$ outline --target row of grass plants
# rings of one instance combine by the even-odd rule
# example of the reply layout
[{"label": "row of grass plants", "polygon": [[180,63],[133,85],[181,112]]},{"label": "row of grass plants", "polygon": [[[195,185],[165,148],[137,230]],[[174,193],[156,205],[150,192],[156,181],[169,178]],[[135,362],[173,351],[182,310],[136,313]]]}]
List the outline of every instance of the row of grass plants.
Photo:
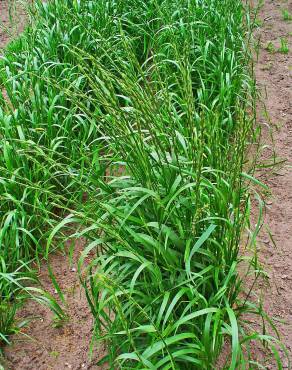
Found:
[{"label": "row of grass plants", "polygon": [[[256,341],[270,348],[277,367],[281,369],[276,328],[244,284],[245,278],[257,279],[261,273],[256,254],[256,230],[247,238],[250,249],[248,256],[241,255],[242,236],[250,226],[251,186],[264,187],[252,175],[252,167],[247,159],[247,149],[259,132],[255,128],[256,93],[250,47],[253,13],[241,0],[151,0],[143,2],[136,0],[51,0],[47,2],[36,1],[28,5],[30,21],[23,34],[8,45],[0,65],[0,81],[2,92],[0,99],[0,285],[1,289],[0,334],[4,342],[16,329],[16,312],[26,294],[50,306],[60,319],[66,314],[59,304],[36,284],[35,268],[56,249],[65,249],[65,240],[86,240],[78,265],[78,271],[94,320],[93,343],[106,342],[107,352],[99,364],[106,363],[109,369],[209,369],[223,367],[231,369],[262,368],[251,349]],[[247,318],[255,314],[263,324],[263,330],[253,328]],[[268,334],[268,325],[275,331],[275,338]],[[227,354],[220,358],[222,347]]]}]

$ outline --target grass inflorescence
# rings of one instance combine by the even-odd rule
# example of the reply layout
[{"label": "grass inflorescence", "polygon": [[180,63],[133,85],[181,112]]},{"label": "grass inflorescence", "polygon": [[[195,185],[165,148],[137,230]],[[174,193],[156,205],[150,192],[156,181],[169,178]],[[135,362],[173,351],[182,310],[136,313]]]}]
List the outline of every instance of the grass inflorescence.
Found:
[{"label": "grass inflorescence", "polygon": [[[94,319],[94,340],[107,342],[108,353],[101,362],[107,362],[110,369],[213,369],[225,341],[231,344],[230,356],[226,358],[226,366],[233,369],[257,366],[250,353],[250,343],[256,340],[271,345],[277,361],[276,338],[254,331],[242,317],[246,313],[259,315],[266,319],[261,307],[250,300],[250,293],[244,294],[242,282],[243,276],[239,274],[241,235],[249,225],[250,211],[250,183],[263,187],[251,174],[246,162],[246,149],[254,134],[256,92],[249,46],[251,21],[249,13],[240,0],[197,0],[193,1],[159,0],[143,3],[136,1],[75,1],[53,0],[46,3],[36,2],[31,8],[32,23],[26,32],[9,46],[1,62],[0,79],[5,92],[2,97],[0,114],[1,160],[0,195],[1,199],[0,242],[5,268],[11,275],[25,263],[47,257],[53,249],[62,246],[65,239],[83,237],[88,241],[79,261],[79,272]],[[248,260],[256,279],[260,274],[255,245],[258,226],[249,241],[255,252]],[[58,305],[54,312],[62,316]],[[3,337],[10,333],[6,328]]]}]

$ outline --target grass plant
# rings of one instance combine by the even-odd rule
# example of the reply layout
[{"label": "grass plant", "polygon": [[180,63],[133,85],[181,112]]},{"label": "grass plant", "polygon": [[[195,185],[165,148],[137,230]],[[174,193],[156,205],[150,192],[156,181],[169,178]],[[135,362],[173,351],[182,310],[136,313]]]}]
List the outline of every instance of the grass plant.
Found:
[{"label": "grass plant", "polygon": [[[22,267],[21,262],[39,261],[69,238],[86,238],[87,244],[79,260],[79,272],[94,319],[94,341],[106,341],[108,352],[101,362],[107,362],[110,369],[214,369],[224,342],[229,341],[232,348],[225,364],[229,369],[244,369],[259,365],[251,356],[250,345],[256,340],[271,347],[280,368],[277,349],[282,344],[266,333],[266,326],[276,329],[259,305],[251,299],[252,288],[244,293],[244,274],[239,274],[239,265],[248,263],[247,273],[257,279],[263,274],[257,258],[256,235],[260,229],[261,217],[247,241],[253,252],[250,257],[241,256],[242,233],[250,226],[251,188],[266,188],[252,176],[252,168],[247,167],[246,154],[248,143],[254,140],[256,92],[249,41],[253,22],[248,9],[240,0],[156,0],[142,3],[137,1],[75,1],[54,0],[43,3],[37,0],[30,8],[32,23],[23,35],[9,45],[1,62],[0,81],[5,92],[0,99],[1,202],[0,237],[1,254],[10,274]],[[265,322],[262,333],[253,329],[246,318],[246,314],[259,316]]]},{"label": "grass plant", "polygon": [[273,42],[271,41],[269,41],[266,45],[265,47],[267,51],[271,53],[275,53],[276,52],[276,48]]},{"label": "grass plant", "polygon": [[288,40],[284,37],[280,39],[280,44],[281,42],[280,49],[279,47],[278,51],[283,54],[287,54],[289,53],[289,49]]},{"label": "grass plant", "polygon": [[288,9],[282,9],[282,16],[284,21],[290,21],[292,20],[292,16]]}]

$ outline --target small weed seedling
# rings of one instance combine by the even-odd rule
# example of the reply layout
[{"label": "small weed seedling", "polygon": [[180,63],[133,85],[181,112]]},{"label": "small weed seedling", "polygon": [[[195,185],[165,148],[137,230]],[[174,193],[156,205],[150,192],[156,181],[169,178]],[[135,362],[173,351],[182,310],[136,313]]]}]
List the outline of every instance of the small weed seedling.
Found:
[{"label": "small weed seedling", "polygon": [[272,62],[268,62],[270,63],[263,64],[261,68],[263,71],[270,71],[272,69],[273,65],[273,64]]},{"label": "small weed seedling", "polygon": [[288,54],[289,52],[288,40],[285,38],[281,38],[280,41],[281,41],[281,45],[279,49],[278,50],[279,52],[284,54]]},{"label": "small weed seedling", "polygon": [[60,353],[57,351],[51,351],[50,354],[52,357],[57,358],[59,357]]},{"label": "small weed seedling", "polygon": [[282,16],[284,21],[291,21],[292,19],[292,14],[288,11],[290,10],[284,9],[282,9]]},{"label": "small weed seedling", "polygon": [[265,48],[268,52],[273,53],[277,52],[276,51],[275,45],[274,45],[272,41],[270,41],[266,44]]},{"label": "small weed seedling", "polygon": [[259,18],[256,18],[254,22],[255,27],[259,28],[262,27],[263,23],[263,20]]}]

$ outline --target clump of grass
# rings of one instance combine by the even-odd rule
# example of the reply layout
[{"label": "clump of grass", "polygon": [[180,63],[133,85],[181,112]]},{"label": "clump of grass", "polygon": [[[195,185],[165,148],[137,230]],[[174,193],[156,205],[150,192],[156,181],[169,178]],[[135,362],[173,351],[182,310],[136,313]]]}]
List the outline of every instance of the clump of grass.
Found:
[{"label": "clump of grass", "polygon": [[[59,38],[63,33],[59,26],[53,36],[50,21],[52,15],[46,5],[36,1],[30,11],[33,21],[23,35],[9,44],[3,57],[0,62],[0,81],[1,85],[0,100],[0,199],[1,203],[0,216],[0,244],[1,256],[5,264],[5,274],[12,274],[33,261],[39,263],[42,257],[47,257],[50,251],[46,246],[47,233],[62,220],[64,213],[68,207],[82,198],[80,191],[85,191],[86,187],[85,182],[76,186],[84,170],[89,167],[84,163],[92,165],[99,149],[96,145],[91,151],[91,144],[96,135],[96,125],[94,120],[88,122],[77,106],[69,96],[69,90],[83,85],[82,80],[76,81],[76,70],[60,66],[60,61],[69,63],[64,56],[65,43]],[[6,308],[6,318],[2,315],[7,324],[0,333],[6,338],[9,333],[8,327],[13,328],[13,320],[17,306],[6,303],[10,295],[21,296],[24,291],[16,288],[14,284],[4,284],[11,291],[3,296],[3,304]],[[54,3],[60,9],[59,17],[62,13],[62,2]],[[7,282],[1,274],[0,281]],[[45,65],[44,61],[50,61],[49,65]],[[42,30],[42,36],[36,30]],[[77,36],[71,33],[72,39]],[[25,268],[22,273],[27,274]],[[71,27],[69,22],[67,30]]]},{"label": "clump of grass", "polygon": [[283,54],[287,54],[289,53],[289,49],[288,40],[285,38],[281,38],[280,41],[281,44],[279,49],[278,50],[279,52]]},{"label": "clump of grass", "polygon": [[266,44],[265,48],[268,52],[273,53],[277,52],[276,51],[276,48],[273,42],[271,41],[270,41]]},{"label": "clump of grass", "polygon": [[262,27],[264,22],[261,18],[256,18],[254,21],[254,26],[258,28]]},{"label": "clump of grass", "polygon": [[292,16],[288,9],[282,9],[282,16],[284,21],[290,21],[292,20]]}]

